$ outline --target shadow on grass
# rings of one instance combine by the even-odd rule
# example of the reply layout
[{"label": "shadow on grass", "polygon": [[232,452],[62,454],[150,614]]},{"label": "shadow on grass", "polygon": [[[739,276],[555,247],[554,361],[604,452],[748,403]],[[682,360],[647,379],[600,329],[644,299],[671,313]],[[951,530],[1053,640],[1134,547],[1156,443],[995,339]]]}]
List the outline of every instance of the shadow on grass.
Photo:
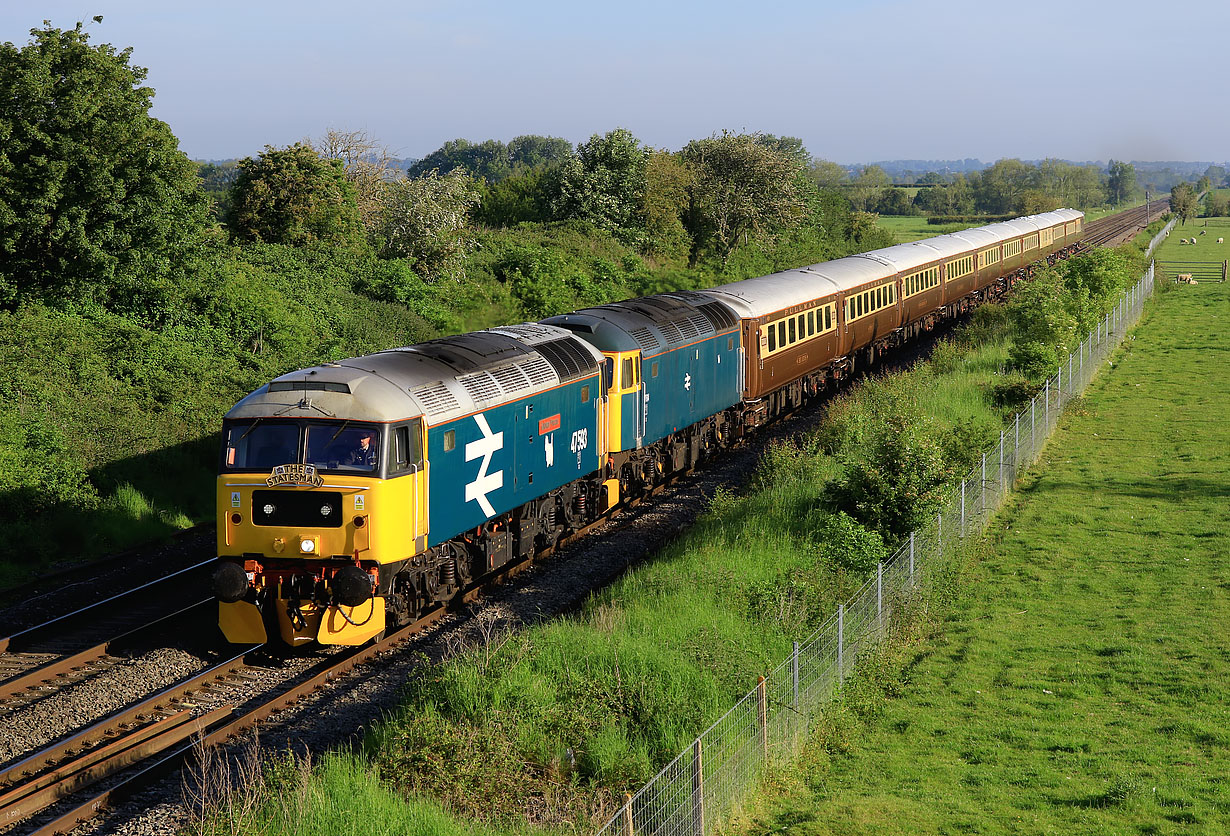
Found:
[{"label": "shadow on grass", "polygon": [[115,461],[90,471],[90,481],[97,489],[100,500],[92,504],[59,502],[46,506],[34,488],[23,487],[0,492],[0,509],[43,507],[38,513],[16,519],[7,510],[0,513],[5,535],[0,541],[0,589],[23,583],[44,571],[97,559],[140,543],[155,541],[213,516],[215,462],[219,441],[217,433],[206,437]]}]

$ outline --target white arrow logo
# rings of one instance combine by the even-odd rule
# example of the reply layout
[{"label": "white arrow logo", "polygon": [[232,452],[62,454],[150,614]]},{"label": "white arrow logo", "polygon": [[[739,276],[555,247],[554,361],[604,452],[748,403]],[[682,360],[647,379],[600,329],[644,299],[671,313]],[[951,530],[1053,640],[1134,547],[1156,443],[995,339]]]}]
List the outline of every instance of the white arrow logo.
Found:
[{"label": "white arrow logo", "polygon": [[684,380],[684,386],[685,390],[690,390],[691,384],[692,379],[690,373],[686,373]]},{"label": "white arrow logo", "polygon": [[476,479],[465,486],[465,501],[477,501],[488,519],[496,513],[486,494],[503,487],[502,469],[489,474],[487,471],[494,453],[503,448],[503,432],[492,433],[485,416],[481,413],[473,416],[484,437],[466,444],[465,457],[467,463],[482,456],[482,462]]}]

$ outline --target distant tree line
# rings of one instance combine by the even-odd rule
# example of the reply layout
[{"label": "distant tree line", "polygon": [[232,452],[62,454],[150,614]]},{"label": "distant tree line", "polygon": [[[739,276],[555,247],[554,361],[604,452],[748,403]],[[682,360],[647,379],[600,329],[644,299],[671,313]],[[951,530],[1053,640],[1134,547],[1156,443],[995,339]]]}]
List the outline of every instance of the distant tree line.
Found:
[{"label": "distant tree line", "polygon": [[[301,245],[317,241],[348,247],[370,247],[383,256],[408,259],[419,274],[432,279],[460,277],[479,227],[512,228],[525,223],[580,222],[612,234],[658,264],[695,266],[708,258],[724,265],[740,245],[771,245],[783,234],[802,227],[844,235],[868,228],[854,222],[847,197],[815,180],[811,158],[798,138],[724,132],[690,142],[678,152],[652,148],[621,127],[576,145],[558,138],[525,135],[510,142],[453,140],[415,163],[402,176],[377,145],[362,134],[331,134],[284,148],[267,147],[261,155],[237,162],[237,175],[222,197],[224,226],[236,240]],[[201,171],[216,179],[215,167]]]}]

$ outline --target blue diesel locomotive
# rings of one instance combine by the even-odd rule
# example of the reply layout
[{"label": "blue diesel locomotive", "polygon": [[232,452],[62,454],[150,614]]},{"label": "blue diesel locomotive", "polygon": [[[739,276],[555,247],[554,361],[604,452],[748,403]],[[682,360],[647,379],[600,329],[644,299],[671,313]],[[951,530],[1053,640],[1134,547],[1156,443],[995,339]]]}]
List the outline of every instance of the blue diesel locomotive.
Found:
[{"label": "blue diesel locomotive", "polygon": [[1070,253],[1082,230],[1082,213],[1061,210],[704,290],[643,297],[517,325],[450,337],[285,374],[241,400],[225,417],[218,487],[218,567],[214,576],[221,630],[230,642],[265,642],[271,634],[290,644],[360,644],[451,599],[485,574],[532,556],[738,439],[758,425],[800,405],[854,369],[856,363],[999,295],[1038,264]]}]

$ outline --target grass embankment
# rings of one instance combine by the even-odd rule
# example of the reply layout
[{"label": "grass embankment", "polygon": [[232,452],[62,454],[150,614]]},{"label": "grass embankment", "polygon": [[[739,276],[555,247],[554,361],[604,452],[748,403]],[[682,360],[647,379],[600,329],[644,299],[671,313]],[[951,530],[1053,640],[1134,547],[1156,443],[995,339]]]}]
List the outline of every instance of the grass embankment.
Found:
[{"label": "grass embankment", "polygon": [[[803,761],[775,782],[740,832],[837,833],[1226,833],[1230,825],[1230,661],[1223,644],[1230,631],[1230,429],[1225,369],[1230,367],[1230,337],[1224,327],[1230,290],[1225,284],[1203,284],[1160,295],[1129,343],[1069,410],[1035,470],[1020,483],[1020,493],[992,524],[985,549],[968,572],[968,596],[924,647],[900,649],[892,660],[895,698],[867,682],[817,735]],[[1163,256],[1178,246],[1173,234]]]},{"label": "grass embankment", "polygon": [[[906,374],[869,381],[835,403],[818,433],[765,455],[746,496],[715,496],[712,509],[679,541],[591,601],[579,615],[519,635],[441,666],[430,678],[410,684],[404,707],[370,733],[365,755],[355,761],[354,774],[375,773],[418,805],[443,804],[456,813],[520,830],[526,819],[549,829],[585,829],[611,810],[621,791],[638,787],[723,712],[820,620],[828,616],[886,553],[880,535],[900,536],[931,510],[950,482],[970,466],[1031,386],[1017,374],[1004,375],[1016,314],[997,307],[981,310],[958,343],[941,344],[930,362]],[[1114,253],[1087,262],[1097,271],[1117,268],[1125,282],[1136,266]],[[248,833],[279,803],[276,794],[239,828]],[[1086,280],[1073,278],[1082,310],[1089,305]],[[224,817],[207,826],[230,827]],[[865,526],[839,511],[856,513]]]}]

